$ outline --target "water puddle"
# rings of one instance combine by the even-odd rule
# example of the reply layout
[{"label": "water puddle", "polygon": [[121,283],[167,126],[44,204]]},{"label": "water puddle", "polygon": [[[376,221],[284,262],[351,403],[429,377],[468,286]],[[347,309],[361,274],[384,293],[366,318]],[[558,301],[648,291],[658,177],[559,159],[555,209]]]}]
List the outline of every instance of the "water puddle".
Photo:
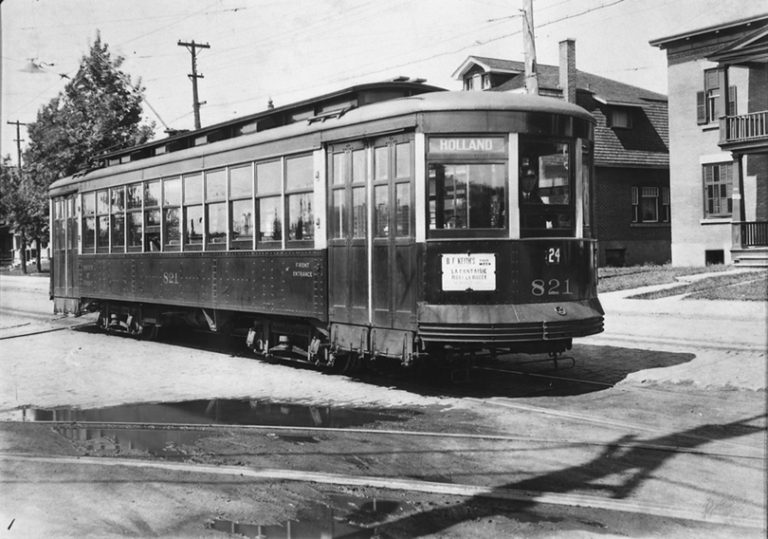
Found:
[{"label": "water puddle", "polygon": [[[38,408],[27,408],[21,411],[21,421],[40,422],[45,421],[72,422],[73,425],[57,426],[56,430],[89,453],[124,453],[138,451],[170,459],[184,459],[189,456],[183,448],[193,444],[202,437],[210,436],[210,432],[195,427],[195,425],[246,425],[269,426],[345,428],[368,426],[378,422],[401,422],[412,416],[413,412],[402,410],[381,410],[277,403],[255,400],[212,399],[170,403],[125,405],[95,409],[61,408],[46,409]],[[277,438],[293,443],[318,443],[311,432],[276,433]],[[130,428],[109,428],[112,424],[131,423]],[[97,429],[79,423],[94,422],[102,424]],[[169,424],[180,427],[168,429],[156,424]]]},{"label": "water puddle", "polygon": [[380,537],[377,527],[403,510],[399,502],[374,499],[368,500],[348,497],[334,496],[331,505],[315,504],[303,507],[299,512],[297,518],[276,524],[266,524],[257,522],[237,521],[221,518],[214,518],[205,523],[207,528],[232,535],[263,539],[338,538],[352,538],[359,539]]}]

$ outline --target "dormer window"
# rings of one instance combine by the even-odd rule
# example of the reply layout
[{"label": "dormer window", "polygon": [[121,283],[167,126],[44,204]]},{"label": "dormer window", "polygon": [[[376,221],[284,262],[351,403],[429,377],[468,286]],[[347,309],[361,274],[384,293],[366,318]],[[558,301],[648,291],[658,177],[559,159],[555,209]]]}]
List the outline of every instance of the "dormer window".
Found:
[{"label": "dormer window", "polygon": [[613,128],[628,129],[632,128],[633,124],[632,119],[632,110],[625,108],[611,108],[608,112],[607,116],[608,126]]}]

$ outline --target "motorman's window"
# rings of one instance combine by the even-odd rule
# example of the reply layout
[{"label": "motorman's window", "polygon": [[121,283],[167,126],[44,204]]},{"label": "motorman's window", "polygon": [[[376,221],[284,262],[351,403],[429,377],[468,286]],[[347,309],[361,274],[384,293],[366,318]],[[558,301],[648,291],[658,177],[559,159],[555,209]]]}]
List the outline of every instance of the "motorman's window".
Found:
[{"label": "motorman's window", "polygon": [[548,236],[562,236],[573,237],[575,233],[574,205],[573,200],[574,178],[574,167],[571,158],[571,146],[567,143],[548,142],[538,141],[521,137],[519,149],[519,192],[521,237]]},{"label": "motorman's window", "polygon": [[225,169],[205,172],[205,211],[206,230],[205,234],[206,250],[219,250],[226,249],[227,228],[228,228],[226,196],[227,178]]},{"label": "motorman's window", "polygon": [[125,249],[125,237],[126,233],[125,224],[125,191],[123,186],[110,189],[111,209],[110,223],[111,251],[114,253],[122,253]]},{"label": "motorman's window", "polygon": [[94,191],[83,194],[83,203],[82,201],[83,213],[82,248],[84,253],[93,253],[95,249],[96,239],[95,232],[96,228],[95,221],[96,195]]},{"label": "motorman's window", "polygon": [[110,204],[109,191],[105,189],[96,192],[96,211],[97,215],[96,222],[96,252],[105,253],[109,252],[109,218]]},{"label": "motorman's window", "polygon": [[183,176],[183,220],[184,250],[198,250],[202,249],[203,237],[203,217],[202,174],[197,173]]},{"label": "motorman's window", "polygon": [[143,195],[143,187],[141,183],[128,185],[126,191],[126,204],[127,212],[126,216],[127,242],[127,250],[133,252],[142,250],[142,217]]},{"label": "motorman's window", "polygon": [[145,243],[144,248],[145,252],[151,252],[160,251],[161,243],[161,225],[162,223],[160,206],[161,194],[161,182],[158,180],[145,183],[144,194],[144,219]]},{"label": "motorman's window", "polygon": [[249,250],[253,248],[254,234],[254,214],[252,165],[248,164],[244,166],[234,167],[229,170],[230,208],[230,250]]},{"label": "motorman's window", "polygon": [[181,178],[170,178],[163,180],[163,251],[178,251],[181,247]]},{"label": "motorman's window", "polygon": [[[314,171],[313,158],[310,154],[302,156],[286,158],[285,163],[285,187],[287,207],[286,222],[288,226],[287,237],[289,241],[299,241],[310,242],[314,239],[313,194]],[[293,244],[297,247],[302,244]]]},{"label": "motorman's window", "polygon": [[259,226],[257,247],[270,248],[279,247],[274,243],[282,241],[282,212],[281,193],[282,177],[281,160],[256,164],[256,203]]}]

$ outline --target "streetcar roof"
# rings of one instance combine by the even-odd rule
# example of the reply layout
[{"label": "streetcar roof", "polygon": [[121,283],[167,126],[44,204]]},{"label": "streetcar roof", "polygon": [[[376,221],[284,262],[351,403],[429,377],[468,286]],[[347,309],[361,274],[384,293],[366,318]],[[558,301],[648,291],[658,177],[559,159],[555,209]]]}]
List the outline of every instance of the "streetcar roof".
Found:
[{"label": "streetcar roof", "polygon": [[[82,172],[56,181],[50,187],[51,191],[58,191],[77,184],[120,173],[133,171],[183,160],[232,150],[253,145],[306,135],[317,134],[333,129],[384,120],[412,116],[412,126],[419,124],[418,114],[430,113],[471,111],[484,112],[525,112],[569,116],[594,123],[594,117],[584,109],[561,99],[517,93],[462,91],[434,91],[406,97],[397,98],[337,112],[337,114],[313,118],[269,129],[128,162]],[[375,132],[360,132],[360,137],[375,136]]]}]

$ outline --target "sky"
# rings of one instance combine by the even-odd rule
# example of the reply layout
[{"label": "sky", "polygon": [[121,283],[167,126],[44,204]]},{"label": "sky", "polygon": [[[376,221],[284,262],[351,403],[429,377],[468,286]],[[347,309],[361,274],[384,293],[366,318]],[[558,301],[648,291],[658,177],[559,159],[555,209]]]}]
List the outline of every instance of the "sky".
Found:
[{"label": "sky", "polygon": [[[194,127],[190,52],[178,41],[205,43],[211,48],[198,49],[199,99],[204,102],[200,114],[203,127],[265,109],[270,98],[277,107],[349,86],[401,76],[427,79],[428,83],[457,91],[462,85],[451,76],[470,54],[523,61],[521,0],[0,0],[2,43],[2,85],[0,155],[10,155],[16,164],[16,126],[7,122],[33,122],[39,109],[61,92],[99,33],[112,52],[125,58],[122,70],[145,87],[145,118],[156,124],[156,138],[163,137],[165,128],[190,129]],[[575,39],[577,69],[666,94],[666,53],[648,44],[650,40],[768,12],[765,0],[533,0],[537,63],[554,65],[558,64],[558,43],[565,38]],[[22,149],[28,139],[22,125]]]}]

